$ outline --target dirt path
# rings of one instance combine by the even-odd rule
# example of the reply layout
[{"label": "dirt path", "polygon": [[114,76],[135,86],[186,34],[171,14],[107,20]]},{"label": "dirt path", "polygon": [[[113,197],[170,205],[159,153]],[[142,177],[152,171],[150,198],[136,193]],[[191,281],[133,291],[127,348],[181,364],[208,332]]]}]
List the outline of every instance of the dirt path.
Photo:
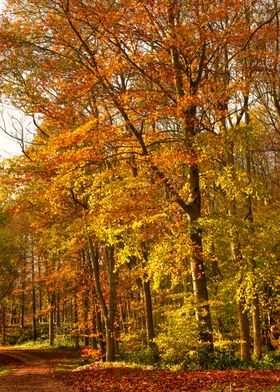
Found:
[{"label": "dirt path", "polygon": [[0,365],[11,365],[14,370],[6,376],[0,377],[0,392],[47,392],[51,391],[60,392],[64,392],[66,391],[73,392],[76,391],[67,385],[67,387],[60,378],[60,374],[54,371],[53,367],[57,363],[63,362],[64,359],[68,359],[71,354],[65,352],[49,350],[28,350],[0,349]]}]

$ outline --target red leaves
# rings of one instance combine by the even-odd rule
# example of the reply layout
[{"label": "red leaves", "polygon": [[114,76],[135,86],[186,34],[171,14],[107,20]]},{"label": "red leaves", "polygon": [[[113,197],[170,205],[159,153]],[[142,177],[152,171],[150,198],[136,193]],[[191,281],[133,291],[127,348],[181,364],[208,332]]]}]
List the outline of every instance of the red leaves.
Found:
[{"label": "red leaves", "polygon": [[100,360],[101,356],[101,354],[100,350],[94,349],[88,346],[86,346],[82,349],[81,356],[82,358],[86,360],[90,359],[93,360]]},{"label": "red leaves", "polygon": [[160,392],[171,391],[190,391],[195,392],[210,391],[216,388],[231,388],[235,390],[257,389],[270,387],[280,385],[280,370],[252,371],[241,371],[237,370],[225,371],[188,371],[178,374],[170,372],[164,371],[144,370],[118,367],[102,368],[97,365],[93,365],[90,369],[72,373],[66,382],[74,384],[77,392],[94,391],[125,391],[139,392],[146,391]]}]

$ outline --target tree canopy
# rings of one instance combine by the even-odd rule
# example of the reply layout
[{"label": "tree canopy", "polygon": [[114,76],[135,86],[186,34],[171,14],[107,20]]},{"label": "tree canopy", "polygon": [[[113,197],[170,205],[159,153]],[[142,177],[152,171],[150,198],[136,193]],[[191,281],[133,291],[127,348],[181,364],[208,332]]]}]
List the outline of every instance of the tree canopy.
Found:
[{"label": "tree canopy", "polygon": [[[265,350],[279,348],[279,169],[279,120],[280,116],[279,65],[279,1],[229,1],[133,0],[129,1],[43,0],[8,1],[0,21],[0,69],[1,91],[15,106],[34,118],[35,136],[23,155],[3,162],[1,169],[2,208],[16,227],[18,218],[22,226],[22,260],[17,267],[9,311],[18,315],[18,321],[33,320],[33,338],[37,337],[37,323],[47,323],[51,345],[62,327],[78,344],[81,337],[91,343],[97,355],[110,361],[118,355],[132,353],[147,345],[154,359],[188,363],[193,353],[240,348],[241,360],[260,359]],[[0,269],[1,278],[12,261],[15,244],[9,241],[8,260]],[[11,223],[4,224],[6,236]],[[32,300],[32,307],[27,306],[28,295]]]}]

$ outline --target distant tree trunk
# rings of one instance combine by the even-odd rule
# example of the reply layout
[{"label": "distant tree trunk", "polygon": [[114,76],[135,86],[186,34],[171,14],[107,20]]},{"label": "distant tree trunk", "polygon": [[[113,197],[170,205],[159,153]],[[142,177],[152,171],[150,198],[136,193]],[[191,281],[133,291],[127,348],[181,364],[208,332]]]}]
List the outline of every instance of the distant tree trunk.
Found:
[{"label": "distant tree trunk", "polygon": [[[258,291],[255,277],[256,263],[253,254],[251,260],[252,280],[253,278],[252,286],[254,289],[254,296],[252,302],[252,315],[253,337],[253,360],[260,360],[262,356],[262,333],[261,328],[260,307]],[[246,199],[246,202],[248,210],[246,218],[249,224],[249,229],[251,233],[252,238],[254,238],[255,232],[253,224],[254,222],[252,202],[252,198],[249,194]],[[246,165],[246,170],[250,181],[251,179],[251,154],[247,150],[245,159]],[[248,113],[246,115],[246,122],[249,126],[250,120]]]},{"label": "distant tree trunk", "polygon": [[262,337],[261,326],[260,311],[259,300],[258,295],[257,297],[253,299],[252,307],[253,305],[252,316],[253,336],[253,358],[256,360],[260,360],[262,356]]},{"label": "distant tree trunk", "polygon": [[107,264],[107,268],[109,291],[108,316],[105,321],[106,327],[106,361],[115,361],[115,328],[116,302],[116,284],[115,267],[114,246],[106,246],[105,251],[106,258]]},{"label": "distant tree trunk", "polygon": [[35,287],[33,287],[32,290],[32,333],[33,341],[36,341],[37,339],[37,326],[36,309],[36,298]]},{"label": "distant tree trunk", "polygon": [[[250,332],[248,312],[246,308],[246,300],[244,296],[242,287],[243,281],[242,262],[243,260],[241,250],[241,246],[238,237],[238,233],[235,229],[231,234],[232,235],[231,244],[231,248],[233,260],[236,266],[240,268],[240,273],[241,275],[238,282],[241,289],[239,295],[238,302],[237,300],[238,312],[239,327],[240,337],[240,360],[250,360]],[[233,203],[233,210],[235,207]]]},{"label": "distant tree trunk", "polygon": [[147,345],[154,350],[152,350],[153,358],[153,362],[155,362],[159,360],[159,352],[158,347],[154,340],[155,336],[154,327],[153,313],[152,306],[152,298],[151,294],[150,281],[144,278],[143,283],[144,300],[145,314],[146,333]]},{"label": "distant tree trunk", "polygon": [[120,315],[121,322],[122,328],[121,328],[124,334],[126,334],[128,332],[127,323],[127,318],[128,316],[126,308],[126,301],[123,301],[125,302],[121,304],[119,313]]},{"label": "distant tree trunk", "polygon": [[[141,283],[142,283],[144,304],[145,315],[146,335],[147,345],[156,349],[157,347],[154,341],[155,336],[154,327],[153,313],[152,300],[150,281],[148,275],[145,273]],[[143,262],[143,269],[145,266],[148,262],[148,252],[146,244],[142,244],[143,257],[144,261]]]},{"label": "distant tree trunk", "polygon": [[89,346],[89,333],[90,335],[89,326],[89,310],[90,312],[88,293],[84,293],[83,304],[83,312],[84,318],[83,316],[84,326],[84,344],[85,346]]},{"label": "distant tree trunk", "polygon": [[49,345],[52,346],[54,345],[55,332],[54,331],[54,307],[55,303],[54,294],[50,294],[49,297],[49,316],[48,314],[49,320]]},{"label": "distant tree trunk", "polygon": [[78,309],[77,300],[77,296],[75,293],[74,298],[74,323],[75,329],[74,327],[75,335],[74,339],[75,341],[75,347],[77,350],[80,346],[79,341],[78,320]]},{"label": "distant tree trunk", "polygon": [[22,329],[25,327],[25,277],[24,277],[26,273],[25,265],[23,271],[24,276],[22,277],[21,286],[21,297],[20,302],[21,300],[20,307],[20,325]]},{"label": "distant tree trunk", "polygon": [[[90,315],[91,317],[88,316],[88,328],[89,332],[92,332],[91,345],[95,350],[98,350],[99,333],[97,323],[97,316],[96,311],[97,313],[96,295],[94,287],[90,290],[90,304],[89,309]],[[89,256],[88,254],[89,258],[90,260],[90,254]],[[91,273],[92,275],[92,270]],[[101,349],[100,352],[101,354]]]},{"label": "distant tree trunk", "polygon": [[[92,343],[93,348],[98,349],[98,346],[100,350],[100,354],[102,361],[106,361],[106,344],[104,336],[101,313],[100,310],[100,306],[98,306],[99,299],[96,293],[96,288],[92,287],[91,293],[92,309],[92,330],[95,336],[93,336]],[[92,255],[91,257],[90,248],[88,254],[88,258],[91,262],[90,263],[90,268],[91,276],[94,278],[93,262],[91,260]]]},{"label": "distant tree trunk", "polygon": [[6,344],[6,310],[5,306],[2,307],[1,316],[2,332],[2,345],[5,346]]},{"label": "distant tree trunk", "polygon": [[55,335],[54,330],[54,311],[51,309],[49,312],[49,345],[52,346],[54,345],[54,339]]},{"label": "distant tree trunk", "polygon": [[97,305],[96,306],[96,321],[97,337],[100,349],[101,357],[104,362],[106,358],[106,345],[105,340],[103,334],[102,322],[101,313]]},{"label": "distant tree trunk", "polygon": [[[145,300],[143,297],[144,293],[143,286],[143,282],[141,278],[136,278],[136,283],[138,288],[136,301],[140,304],[143,305],[143,309],[141,309],[141,312],[138,312],[132,311],[129,318],[137,320],[136,327],[140,332],[141,339],[141,343],[143,347],[147,345],[147,330],[145,312],[146,312],[145,307]],[[133,297],[131,299],[133,302]]]},{"label": "distant tree trunk", "polygon": [[58,293],[55,297],[55,306],[56,322],[56,326],[59,327],[60,327],[61,322],[60,307],[60,297]]},{"label": "distant tree trunk", "polygon": [[[42,310],[43,308],[43,291],[41,286],[39,286],[39,311],[38,320],[40,323],[43,322]],[[42,259],[38,258],[38,279],[40,282],[41,278],[41,260]]]},{"label": "distant tree trunk", "polygon": [[94,292],[93,292],[94,290],[93,289],[91,293],[92,303],[92,310],[91,308],[92,316],[92,330],[93,334],[92,339],[92,344],[91,342],[92,347],[96,350],[98,350],[98,333],[96,315],[96,306]]},{"label": "distant tree trunk", "polygon": [[[252,321],[253,333],[253,360],[260,360],[262,356],[262,335],[261,326],[260,307],[259,298],[256,279],[255,277],[256,263],[253,255],[250,261],[251,272],[252,274],[252,285],[254,292],[252,301],[251,306]],[[247,216],[251,230],[252,238],[254,238],[253,217],[252,206],[252,202],[250,196],[247,200],[247,202],[249,209]]]},{"label": "distant tree trunk", "polygon": [[[244,273],[243,271],[244,267],[243,263],[245,262],[243,259],[240,240],[239,231],[234,223],[230,233],[231,239],[231,247],[232,259],[237,268],[239,268],[239,278],[238,283],[241,288],[237,302],[239,327],[240,343],[240,360],[248,360],[251,358],[250,335],[250,329],[248,311],[246,308],[246,299],[244,295],[244,290],[242,286],[244,281]],[[227,145],[226,158],[226,164],[233,177],[236,175],[235,170],[234,145],[233,142],[229,141]],[[229,201],[229,205],[228,212],[229,216],[236,220],[238,215],[237,213],[236,200],[234,199]],[[226,131],[226,126],[224,128]]]},{"label": "distant tree trunk", "polygon": [[61,322],[64,323],[65,323],[65,322],[67,319],[67,311],[68,301],[63,301],[62,305],[61,314]]},{"label": "distant tree trunk", "polygon": [[32,329],[33,341],[36,341],[37,339],[37,324],[36,305],[36,296],[35,277],[35,262],[33,250],[32,248],[32,261],[31,259],[32,267],[31,265],[32,269]]}]

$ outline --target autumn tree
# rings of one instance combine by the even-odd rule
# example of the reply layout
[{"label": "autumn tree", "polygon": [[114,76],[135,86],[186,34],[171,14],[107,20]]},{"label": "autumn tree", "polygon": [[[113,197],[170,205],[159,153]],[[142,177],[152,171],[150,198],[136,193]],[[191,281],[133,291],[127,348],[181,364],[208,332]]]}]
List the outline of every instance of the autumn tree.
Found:
[{"label": "autumn tree", "polygon": [[[250,201],[245,189],[242,195],[242,206],[230,183],[238,184],[240,158],[236,154],[237,145],[232,136],[242,136],[242,124],[254,102],[250,83],[258,74],[252,71],[251,46],[263,41],[265,32],[278,19],[279,7],[274,3],[231,1],[218,2],[144,1],[116,2],[52,1],[9,1],[1,23],[1,74],[3,90],[15,104],[34,116],[39,115],[50,126],[44,127],[37,123],[39,136],[35,141],[45,147],[36,150],[33,157],[37,167],[30,171],[41,172],[41,180],[47,184],[42,189],[60,187],[61,193],[47,201],[56,213],[63,217],[64,207],[70,215],[79,208],[78,219],[82,216],[96,224],[86,222],[84,239],[94,239],[106,249],[113,245],[115,251],[124,246],[127,232],[138,224],[135,214],[139,214],[144,222],[146,217],[158,224],[160,213],[174,225],[184,229],[178,231],[181,242],[185,241],[184,255],[185,269],[191,272],[199,340],[207,348],[212,349],[213,339],[205,266],[203,222],[207,213],[207,195],[203,188],[204,170],[209,161],[216,159],[216,149],[222,149],[222,167],[224,178],[215,172],[214,185],[222,189],[228,207],[227,215],[233,222],[242,215],[244,205]],[[242,271],[243,256],[237,224],[230,226],[232,255]],[[140,248],[158,242],[153,236],[154,225],[143,242],[138,241],[138,256]],[[241,326],[245,329],[246,309],[242,294],[239,298]],[[99,300],[107,326],[112,322],[114,303],[111,318],[99,292]],[[205,150],[211,143],[213,148],[209,157]],[[142,212],[137,209],[136,202],[145,207]],[[91,249],[91,257],[98,253],[100,249]],[[98,272],[96,267],[95,284],[98,285]],[[129,183],[138,183],[131,191]],[[242,274],[240,282],[241,288],[245,278]],[[52,179],[51,186],[44,176]],[[255,56],[254,67],[259,65]],[[148,256],[144,264],[149,265]],[[245,346],[249,344],[246,335]]]}]

